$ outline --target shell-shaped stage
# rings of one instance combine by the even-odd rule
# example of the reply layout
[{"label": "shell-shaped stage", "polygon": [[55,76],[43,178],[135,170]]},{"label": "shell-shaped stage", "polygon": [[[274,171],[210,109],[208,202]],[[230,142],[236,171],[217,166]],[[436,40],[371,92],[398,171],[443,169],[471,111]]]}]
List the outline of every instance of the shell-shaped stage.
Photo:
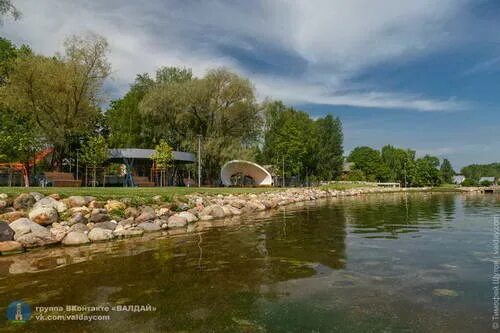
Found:
[{"label": "shell-shaped stage", "polygon": [[229,186],[233,185],[231,179],[234,175],[241,174],[252,178],[254,186],[270,186],[274,183],[271,175],[266,169],[259,165],[255,163],[249,161],[239,160],[233,160],[228,162],[222,167],[221,172],[221,180],[224,186]]}]

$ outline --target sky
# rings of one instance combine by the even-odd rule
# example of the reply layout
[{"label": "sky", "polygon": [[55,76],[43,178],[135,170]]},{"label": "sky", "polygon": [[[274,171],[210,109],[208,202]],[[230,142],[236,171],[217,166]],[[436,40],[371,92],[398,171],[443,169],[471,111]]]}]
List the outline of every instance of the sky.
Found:
[{"label": "sky", "polygon": [[387,144],[415,149],[419,156],[430,154],[449,159],[457,170],[468,164],[500,162],[500,33],[500,1],[473,0],[345,0],[263,1],[111,0],[94,1],[90,0],[13,0],[23,15],[17,22],[7,18],[0,28],[0,35],[18,44],[29,44],[35,52],[50,55],[62,50],[62,43],[67,35],[94,32],[106,37],[110,45],[109,58],[113,67],[112,77],[104,86],[111,99],[123,96],[137,73],[154,72],[159,66],[182,66],[192,68],[195,75],[202,76],[209,69],[223,66],[250,78],[254,85],[259,101],[268,98],[281,100],[316,117],[332,114],[341,117],[344,129],[344,145],[347,153],[356,146],[364,145],[379,148]]}]

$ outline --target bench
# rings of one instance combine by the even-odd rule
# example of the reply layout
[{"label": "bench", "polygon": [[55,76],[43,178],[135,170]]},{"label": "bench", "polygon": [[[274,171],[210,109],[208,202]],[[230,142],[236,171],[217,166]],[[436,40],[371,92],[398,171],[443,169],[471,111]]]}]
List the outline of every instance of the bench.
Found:
[{"label": "bench", "polygon": [[56,172],[45,172],[44,175],[48,183],[54,187],[80,187],[82,182],[81,180],[75,180],[73,175],[72,173]]},{"label": "bench", "polygon": [[135,186],[142,187],[154,187],[155,185],[155,183],[151,181],[150,181],[148,177],[138,176],[132,176],[133,182]]}]

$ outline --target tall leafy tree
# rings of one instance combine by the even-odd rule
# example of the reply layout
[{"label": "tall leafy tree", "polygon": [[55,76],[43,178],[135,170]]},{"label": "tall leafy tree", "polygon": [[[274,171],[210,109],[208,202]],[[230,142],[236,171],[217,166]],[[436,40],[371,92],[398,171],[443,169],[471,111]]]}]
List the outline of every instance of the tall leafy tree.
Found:
[{"label": "tall leafy tree", "polygon": [[379,151],[370,147],[363,146],[361,147],[357,147],[352,151],[348,157],[348,161],[354,163],[354,168],[363,172],[367,180],[372,181],[386,181],[390,179],[391,171],[384,162],[381,155]]},{"label": "tall leafy tree", "polygon": [[104,137],[99,135],[89,138],[89,140],[85,142],[82,148],[80,155],[80,160],[88,167],[90,167],[93,175],[93,179],[92,186],[96,186],[96,180],[97,168],[103,164],[109,157],[107,143]]},{"label": "tall leafy tree", "polygon": [[453,177],[455,174],[455,172],[449,160],[445,158],[442,163],[440,169],[440,176],[443,183],[450,184],[453,182]]},{"label": "tall leafy tree", "polygon": [[317,169],[316,173],[319,178],[326,180],[330,180],[338,178],[341,175],[344,158],[343,157],[343,140],[342,125],[339,118],[335,118],[331,115],[326,116],[315,121],[317,144],[312,154],[317,156]]},{"label": "tall leafy tree", "polygon": [[438,158],[433,156],[427,155],[423,157],[416,160],[415,164],[415,168],[413,180],[413,185],[420,186],[436,186],[440,185],[441,181],[440,175],[439,168],[440,163]]},{"label": "tall leafy tree", "polygon": [[70,138],[90,132],[99,117],[99,105],[102,101],[102,86],[104,81],[110,73],[110,66],[106,57],[108,45],[105,39],[92,33],[82,36],[72,36],[65,41],[65,54],[52,57],[28,54],[17,57],[10,72],[7,84],[2,87],[2,94],[8,107],[21,114],[26,114],[33,120],[41,134],[55,149],[53,156],[58,166],[64,155],[68,153]]},{"label": "tall leafy tree", "polygon": [[388,174],[386,179],[394,182],[398,182],[402,185],[407,185],[411,180],[411,176],[413,172],[414,163],[415,155],[415,151],[407,149],[396,148],[396,147],[390,145],[386,145],[381,149],[381,153],[382,159],[388,169]]},{"label": "tall leafy tree", "polygon": [[254,89],[250,81],[222,68],[210,71],[202,78],[188,79],[189,75],[166,75],[166,77],[183,78],[159,83],[149,91],[139,105],[140,111],[148,121],[150,134],[155,142],[164,139],[175,148],[196,150],[197,135],[201,135],[203,139],[202,158],[205,177],[212,182],[219,178],[220,166],[229,159],[239,157],[246,154],[255,144],[261,124],[260,110],[255,100]]}]

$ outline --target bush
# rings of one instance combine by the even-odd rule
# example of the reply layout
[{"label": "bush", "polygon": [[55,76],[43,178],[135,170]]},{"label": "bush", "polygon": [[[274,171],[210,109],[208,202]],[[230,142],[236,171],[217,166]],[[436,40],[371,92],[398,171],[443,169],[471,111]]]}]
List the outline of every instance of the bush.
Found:
[{"label": "bush", "polygon": [[466,187],[473,186],[477,186],[477,182],[472,179],[465,179],[461,184],[461,185]]},{"label": "bush", "polygon": [[493,183],[491,181],[485,180],[481,182],[480,185],[483,186],[487,187],[493,185]]}]

